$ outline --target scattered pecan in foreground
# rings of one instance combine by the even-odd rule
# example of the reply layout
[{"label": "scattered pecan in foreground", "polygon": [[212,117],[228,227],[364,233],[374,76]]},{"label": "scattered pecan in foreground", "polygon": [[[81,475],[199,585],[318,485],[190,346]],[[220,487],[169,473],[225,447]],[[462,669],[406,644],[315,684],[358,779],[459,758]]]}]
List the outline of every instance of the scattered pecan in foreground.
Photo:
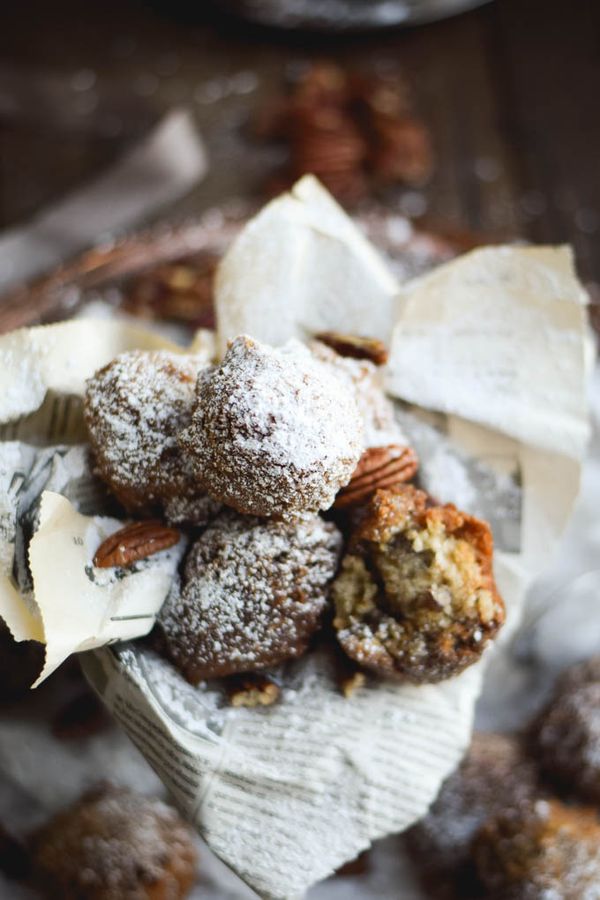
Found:
[{"label": "scattered pecan in foreground", "polygon": [[106,568],[111,567],[128,567],[139,561],[168,548],[178,543],[180,535],[177,530],[166,526],[156,519],[143,522],[135,523],[124,527],[107,538],[100,546],[96,552],[93,562],[96,567]]}]

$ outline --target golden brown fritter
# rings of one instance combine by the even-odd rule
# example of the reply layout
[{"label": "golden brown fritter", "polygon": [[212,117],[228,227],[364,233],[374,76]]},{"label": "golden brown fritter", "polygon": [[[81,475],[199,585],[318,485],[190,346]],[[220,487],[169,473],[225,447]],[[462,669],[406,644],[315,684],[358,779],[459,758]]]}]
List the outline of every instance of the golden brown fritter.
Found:
[{"label": "golden brown fritter", "polygon": [[163,351],[130,351],[118,356],[88,380],[84,404],[85,422],[99,473],[123,505],[132,512],[153,512],[173,502],[179,497],[200,493],[180,451],[177,441],[178,434],[190,422],[198,372],[206,366],[202,358]]},{"label": "golden brown fritter", "polygon": [[487,524],[451,506],[432,506],[426,494],[407,484],[376,492],[350,541],[350,545],[333,588],[337,636],[345,652],[359,664],[380,674],[418,683],[439,681],[456,674],[478,660],[488,642],[494,637],[504,620],[504,605],[496,589],[492,569],[493,539]]},{"label": "golden brown fritter", "polygon": [[363,427],[353,390],[332,368],[319,360],[303,345],[293,340],[280,348],[274,348],[241,335],[231,343],[221,365],[200,375],[191,425],[180,435],[180,444],[199,482],[210,496],[244,514],[292,519],[304,514],[330,508],[338,491],[350,478],[363,450]]},{"label": "golden brown fritter", "polygon": [[541,800],[533,805],[527,804],[493,817],[484,825],[475,839],[473,853],[480,878],[492,897],[504,900],[598,900],[600,896],[600,827],[597,810],[585,807],[569,807],[556,800],[548,801]]},{"label": "golden brown fritter", "polygon": [[159,648],[192,684],[203,679],[259,670],[299,656],[306,650],[310,639],[321,624],[330,585],[337,567],[342,539],[336,527],[317,516],[290,523],[242,516],[229,509],[212,522],[192,546],[185,565],[180,596],[167,603],[159,615],[158,636]]},{"label": "golden brown fritter", "polygon": [[45,897],[59,900],[179,900],[187,896],[196,878],[197,856],[190,829],[173,809],[156,799],[150,799],[121,788],[103,786],[90,792],[72,806],[52,818],[32,839],[33,881]]},{"label": "golden brown fritter", "polygon": [[405,838],[409,854],[429,892],[443,900],[463,900],[480,895],[481,887],[470,854],[472,839],[486,820],[514,805],[532,800],[535,795],[537,778],[534,763],[525,757],[520,743],[516,738],[505,735],[489,733],[475,733],[470,747],[461,765],[444,783],[436,800],[424,818],[406,833]]}]

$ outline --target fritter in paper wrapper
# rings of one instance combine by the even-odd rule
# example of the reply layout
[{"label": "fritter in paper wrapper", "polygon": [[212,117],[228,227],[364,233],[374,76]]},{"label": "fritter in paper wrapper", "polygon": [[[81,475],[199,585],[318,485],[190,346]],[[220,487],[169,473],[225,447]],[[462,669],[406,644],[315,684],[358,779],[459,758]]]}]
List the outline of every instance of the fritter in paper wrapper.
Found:
[{"label": "fritter in paper wrapper", "polygon": [[363,449],[363,426],[352,386],[336,376],[334,368],[323,363],[298,341],[291,340],[278,350],[242,335],[232,341],[221,364],[199,376],[194,408],[189,427],[180,434],[183,457],[190,462],[200,485],[213,497],[242,513],[267,517],[292,518],[330,508],[337,492],[350,478]]},{"label": "fritter in paper wrapper", "polygon": [[[295,897],[381,836],[403,830],[422,815],[467,745],[482,672],[480,664],[438,684],[410,685],[376,680],[358,688],[348,700],[336,687],[335,663],[324,646],[269,673],[279,690],[279,702],[256,708],[230,705],[226,687],[218,681],[189,685],[172,666],[141,643],[85,654],[82,662],[94,686],[157,771],[211,848],[263,897]],[[569,390],[547,401],[536,397],[536,436],[542,419],[562,421],[554,443],[547,433],[542,451],[529,444],[523,426],[518,433],[489,431],[488,409],[494,402],[470,372],[447,417],[438,419],[427,446],[414,441],[422,466],[423,487],[446,486],[438,495],[491,520],[497,541],[496,574],[514,623],[525,585],[541,564],[540,529],[544,528],[544,553],[560,533],[575,495],[585,414],[581,399],[586,375],[580,291],[565,252],[549,250],[544,254],[504,249],[437,275],[435,296],[445,300],[464,295],[464,274],[489,265],[495,287],[494,303],[502,305],[504,293],[526,305],[535,294],[536,314],[517,323],[522,330],[538,329],[546,285],[562,289],[562,309],[548,308],[546,342],[556,337],[569,352]],[[339,209],[315,183],[306,179],[297,190],[271,205],[243,232],[222,266],[216,283],[220,346],[243,332],[276,344],[328,330],[361,332],[372,315],[375,337],[389,340],[394,317],[398,317],[388,384],[400,394],[397,360],[403,342],[403,307],[397,304],[397,286],[382,262]],[[57,329],[34,329],[8,341],[6,361],[21,353],[36,378],[36,389],[25,404],[17,402],[21,379],[7,365],[3,372],[11,408],[4,421],[37,410],[48,387],[82,397],[83,381],[125,349],[161,349],[160,341],[133,343],[118,335],[108,351],[105,333],[88,323],[79,323],[77,365],[51,365],[53,356],[69,355]],[[507,372],[519,369],[519,358],[489,346],[485,358],[503,372],[503,389],[511,393]],[[499,256],[504,267],[516,266],[522,278],[496,282]],[[540,378],[554,368],[554,354],[541,352]],[[426,289],[427,279],[409,291],[410,326],[415,329],[412,295]],[[402,423],[415,421],[414,434],[423,434],[418,413],[403,413]],[[520,387],[512,402],[523,412],[529,395]],[[428,406],[444,410],[446,401],[438,403],[428,380]],[[465,333],[474,348],[479,344],[478,329]],[[467,394],[470,423],[459,419]],[[444,365],[456,364],[448,341]],[[518,502],[504,503],[508,483]],[[540,472],[547,488],[540,502]],[[176,601],[177,585],[173,582],[171,602]],[[501,510],[510,510],[507,524]]]},{"label": "fritter in paper wrapper", "polygon": [[504,604],[497,591],[492,572],[493,540],[488,524],[459,511],[453,505],[437,506],[423,493],[408,484],[376,492],[351,542],[332,591],[336,610],[334,622],[338,639],[345,652],[359,664],[378,674],[419,683],[440,681],[456,674],[475,662],[503,623],[505,616]]},{"label": "fritter in paper wrapper", "polygon": [[303,655],[312,636],[320,627],[327,604],[329,588],[337,567],[342,540],[336,526],[315,515],[292,524],[241,516],[230,510],[213,521],[192,546],[186,560],[180,595],[165,604],[159,618],[159,630],[166,655],[190,683],[197,684],[202,680],[263,669]]},{"label": "fritter in paper wrapper", "polygon": [[87,431],[99,472],[114,494],[128,511],[144,516],[166,506],[182,495],[188,497],[193,483],[186,470],[186,461],[178,447],[177,436],[190,422],[197,376],[208,365],[203,357],[157,350],[150,352],[131,351],[120,355],[94,374],[87,384],[84,409]]}]

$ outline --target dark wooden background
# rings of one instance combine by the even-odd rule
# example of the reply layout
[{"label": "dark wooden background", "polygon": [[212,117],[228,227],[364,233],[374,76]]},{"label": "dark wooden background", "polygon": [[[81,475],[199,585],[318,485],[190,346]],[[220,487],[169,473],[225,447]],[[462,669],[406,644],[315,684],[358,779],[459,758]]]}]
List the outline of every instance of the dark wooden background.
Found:
[{"label": "dark wooden background", "polygon": [[600,283],[600,4],[595,0],[556,2],[542,0],[498,0],[475,11],[432,25],[340,39],[277,34],[248,28],[232,21],[188,24],[171,20],[144,3],[126,0],[81,3],[76,0],[25,0],[1,4],[0,21],[0,227],[23,220],[111,162],[166,109],[182,104],[192,108],[213,156],[209,176],[173,213],[196,212],[230,197],[256,196],[273,159],[271,150],[251,149],[242,134],[250,111],[279,90],[288,67],[310,58],[328,56],[348,63],[402,68],[412,84],[419,111],[432,130],[437,159],[436,175],[424,191],[393,195],[388,201],[400,210],[426,214],[454,225],[506,236],[522,236],[538,241],[568,241],[575,245],[580,273],[591,288]]}]

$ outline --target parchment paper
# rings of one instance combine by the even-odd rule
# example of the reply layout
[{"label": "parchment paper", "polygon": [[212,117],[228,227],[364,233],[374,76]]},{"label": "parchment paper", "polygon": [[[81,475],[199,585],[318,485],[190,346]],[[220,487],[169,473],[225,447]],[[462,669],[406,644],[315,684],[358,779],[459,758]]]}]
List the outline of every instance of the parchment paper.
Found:
[{"label": "parchment paper", "polygon": [[[71,653],[146,634],[151,630],[158,612],[168,594],[185,547],[184,539],[175,547],[151,557],[129,569],[96,569],[91,561],[102,540],[123,526],[126,518],[91,471],[81,414],[81,401],[87,377],[122,351],[136,347],[178,349],[153,333],[118,322],[104,321],[80,321],[20,330],[0,337],[0,584],[0,612],[16,640],[39,640],[46,645],[46,661],[36,685],[58,667]],[[204,343],[202,332],[194,343],[194,351],[202,355]],[[121,517],[101,515],[113,512]]]},{"label": "parchment paper", "polygon": [[[426,811],[444,777],[455,767],[469,740],[474,704],[481,684],[481,664],[440,685],[417,687],[370,683],[347,701],[336,690],[328,656],[317,652],[275,673],[282,686],[282,701],[271,709],[229,709],[217,685],[192,688],[165,662],[137,644],[125,644],[82,657],[89,678],[213,850],[263,897],[288,898],[297,896],[380,836],[402,830]],[[496,570],[514,628],[525,587],[548,561],[577,493],[581,449],[586,432],[585,387],[585,335],[579,286],[574,278],[562,300],[566,313],[552,327],[565,330],[564,359],[571,373],[569,395],[572,430],[564,429],[559,442],[539,446],[538,431],[516,433],[488,417],[498,398],[477,367],[480,329],[472,326],[460,343],[460,358],[452,363],[465,371],[451,414],[443,405],[419,409],[418,384],[397,413],[423,459],[423,483],[442,500],[453,500],[491,519],[498,548]],[[389,377],[396,380],[404,313],[423,281],[401,294],[375,253],[355,233],[353,225],[315,183],[308,181],[292,204],[287,198],[269,212],[270,227],[250,225],[223,264],[219,278],[220,314],[227,295],[236,299],[219,332],[221,348],[228,337],[245,327],[244,291],[252,310],[253,334],[262,339],[278,312],[285,323],[276,340],[285,340],[290,332],[305,335],[326,326],[306,315],[316,271],[319,276],[319,305],[328,297],[340,302],[327,312],[327,327],[370,333],[359,324],[378,320],[381,335],[396,326]],[[538,388],[556,367],[554,348],[540,349],[530,382],[518,378],[522,357],[505,353],[506,340],[496,346],[488,333],[485,364],[513,365],[508,381],[518,385],[524,407],[528,396],[550,423],[555,399]],[[513,262],[527,288],[520,302],[544,309],[545,281],[535,277],[531,254],[515,250]],[[495,304],[506,304],[505,330],[537,329],[543,313],[511,320],[515,292],[492,281]],[[305,251],[295,258],[293,285],[288,272],[289,257],[282,255],[278,267],[271,244],[291,223]],[[351,270],[361,288],[362,316],[348,325],[343,300]],[[37,330],[35,359],[61,344],[61,325]],[[81,322],[78,337],[89,349],[90,375],[99,355],[95,347],[97,323]],[[563,277],[562,253],[547,252],[545,273],[558,281]],[[447,268],[455,295],[462,298],[461,262]],[[39,403],[54,368],[37,368]],[[67,591],[54,599],[66,615],[78,617],[77,602],[65,610]],[[81,354],[81,367],[68,387],[77,394],[87,355]],[[465,281],[464,294],[473,305],[482,301]],[[440,302],[440,317],[449,287],[431,293]],[[504,249],[489,250],[492,269]],[[419,365],[436,364],[424,348]],[[120,350],[128,339],[115,327]],[[9,556],[10,541],[3,543],[0,559]],[[32,413],[30,391],[22,411]],[[402,397],[402,384],[393,381],[394,392]],[[445,361],[452,360],[452,345],[447,345]],[[268,285],[256,274],[269,271]],[[13,397],[10,416],[20,407]],[[27,332],[17,339],[28,346]]]},{"label": "parchment paper", "polygon": [[291,337],[305,338],[310,334],[342,326],[345,333],[364,334],[387,339],[394,321],[399,287],[380,256],[332,197],[313,176],[305,176],[287,193],[268,204],[245,228],[235,241],[218,269],[216,283],[216,301],[220,350],[224,351],[227,341],[242,333],[248,333],[275,346]]}]

